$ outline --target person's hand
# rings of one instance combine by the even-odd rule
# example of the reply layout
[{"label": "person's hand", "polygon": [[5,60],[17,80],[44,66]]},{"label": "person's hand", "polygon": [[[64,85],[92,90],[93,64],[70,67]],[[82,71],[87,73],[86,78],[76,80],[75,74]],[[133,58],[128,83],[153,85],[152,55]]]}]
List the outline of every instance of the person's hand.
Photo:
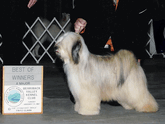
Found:
[{"label": "person's hand", "polygon": [[74,24],[74,28],[76,33],[80,33],[86,26],[87,24],[86,20],[82,19],[83,18],[78,18]]},{"label": "person's hand", "polygon": [[29,7],[27,8],[30,8],[38,1],[36,0],[30,0],[27,6]]}]

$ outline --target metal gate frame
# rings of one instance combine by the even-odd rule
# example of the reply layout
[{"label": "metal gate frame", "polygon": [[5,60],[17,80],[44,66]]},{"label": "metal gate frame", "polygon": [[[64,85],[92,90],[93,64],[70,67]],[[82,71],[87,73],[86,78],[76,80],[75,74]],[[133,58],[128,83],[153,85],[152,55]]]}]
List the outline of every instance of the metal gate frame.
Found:
[{"label": "metal gate frame", "polygon": [[[47,27],[45,26],[39,16],[30,27],[27,23],[25,23],[28,29],[28,30],[25,34],[23,38],[24,40],[26,36],[30,33],[32,33],[32,34],[36,40],[36,42],[32,45],[33,46],[29,49],[23,40],[23,44],[25,48],[26,48],[28,52],[26,54],[21,61],[21,65],[23,62],[29,54],[31,55],[37,64],[39,63],[41,59],[45,56],[46,53],[54,64],[55,63],[55,59],[50,55],[48,51],[52,45],[56,42],[58,37],[60,36],[62,32],[65,33],[65,30],[64,30],[67,25],[69,24],[70,20],[69,18],[66,23],[65,23],[63,27],[60,24],[56,18],[54,17]],[[34,30],[32,30],[34,26],[35,26],[38,21],[41,24],[45,30],[43,32],[40,36],[39,39],[36,35],[33,31]],[[33,48],[38,44],[43,48],[44,52],[39,58],[35,57],[32,52]],[[41,42],[40,41],[40,40],[47,32],[50,37],[51,37],[52,41],[46,49]],[[55,22],[59,27],[60,29],[59,33],[55,36],[57,37],[53,37],[51,33],[49,31],[50,26]]]},{"label": "metal gate frame", "polygon": [[[26,22],[25,24],[28,29],[24,36],[23,37],[23,41],[22,41],[25,48],[28,51],[22,59],[20,63],[22,64],[25,60],[29,54],[30,54],[37,64],[40,62],[43,57],[47,54],[51,60],[53,62],[51,63],[55,63],[55,59],[50,55],[48,51],[52,45],[56,42],[58,37],[61,35],[59,34],[65,33],[65,27],[69,24],[70,20],[70,19],[65,23],[63,27],[60,24],[56,18],[54,17],[47,27],[45,26],[40,18],[41,17],[37,17],[37,18],[31,26],[29,26]],[[148,24],[150,25],[150,29],[148,33],[147,33],[150,39],[149,40],[146,45],[146,48],[149,44],[149,49],[146,49],[146,51],[150,58],[153,58],[154,55],[158,55],[162,55],[163,58],[165,58],[165,53],[160,53],[158,54],[156,51],[154,36],[153,31],[153,21],[152,18]],[[40,40],[43,36],[47,32],[52,39],[52,41],[46,49],[41,42],[40,41]],[[31,48],[28,48],[25,42],[24,41],[24,40],[29,33],[31,33],[34,37],[36,40],[36,41],[32,46]],[[39,38],[36,35],[33,31],[34,30],[32,30],[34,26],[35,26],[38,21],[43,27],[45,29]],[[56,37],[53,37],[51,33],[49,31],[50,26],[55,22],[58,25],[61,30],[60,31],[57,35]],[[33,48],[38,44],[43,48],[44,52],[39,58],[35,57],[32,52]],[[0,56],[0,62],[3,63],[3,60]],[[2,44],[3,43],[0,43],[0,48]],[[0,33],[0,36],[2,39],[3,35],[2,37]]]},{"label": "metal gate frame", "polygon": [[[3,61],[1,57],[0,58],[0,62],[3,63]],[[2,40],[2,35],[0,33],[0,37]],[[2,45],[2,43],[0,43],[0,48]]]},{"label": "metal gate frame", "polygon": [[157,53],[156,48],[154,36],[153,22],[153,19],[151,19],[148,24],[150,27],[149,32],[147,33],[150,39],[149,40],[146,45],[147,47],[149,44],[149,50],[146,49],[146,51],[150,58],[153,58],[154,55],[162,55],[163,58],[165,58],[165,53]]}]

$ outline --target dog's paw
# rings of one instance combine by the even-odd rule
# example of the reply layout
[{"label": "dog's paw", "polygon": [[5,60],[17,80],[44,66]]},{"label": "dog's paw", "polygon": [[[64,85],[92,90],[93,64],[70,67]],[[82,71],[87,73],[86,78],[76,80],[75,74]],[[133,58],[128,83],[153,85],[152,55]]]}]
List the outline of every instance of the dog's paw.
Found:
[{"label": "dog's paw", "polygon": [[84,109],[79,109],[78,113],[82,115],[98,115],[99,114],[99,110],[93,111],[88,110]]},{"label": "dog's paw", "polygon": [[141,112],[149,113],[153,113],[158,111],[158,106],[156,105],[147,104],[145,105],[141,108],[136,109],[136,111]]}]

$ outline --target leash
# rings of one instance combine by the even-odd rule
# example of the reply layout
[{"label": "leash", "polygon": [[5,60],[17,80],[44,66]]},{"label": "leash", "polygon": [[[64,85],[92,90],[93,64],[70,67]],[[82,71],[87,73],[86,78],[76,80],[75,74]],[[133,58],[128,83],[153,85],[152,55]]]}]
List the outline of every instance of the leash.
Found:
[{"label": "leash", "polygon": [[115,10],[116,12],[119,2],[119,0],[113,0],[113,4],[114,3],[113,5],[115,6]]}]

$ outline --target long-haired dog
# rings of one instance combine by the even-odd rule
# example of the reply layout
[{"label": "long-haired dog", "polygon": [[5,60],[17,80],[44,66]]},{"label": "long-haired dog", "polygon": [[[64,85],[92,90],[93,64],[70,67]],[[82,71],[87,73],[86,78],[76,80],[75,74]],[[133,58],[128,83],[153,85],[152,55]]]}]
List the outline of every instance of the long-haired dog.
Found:
[{"label": "long-haired dog", "polygon": [[150,93],[147,88],[147,82],[146,77],[142,68],[139,64],[135,58],[133,53],[129,51],[125,50],[121,50],[113,55],[104,55],[106,56],[95,55],[89,52],[87,47],[84,42],[84,39],[78,34],[72,32],[68,32],[59,38],[55,45],[55,51],[57,55],[64,61],[64,70],[67,76],[68,83],[70,90],[73,95],[75,99],[75,105],[74,109],[80,114],[85,115],[95,115],[99,114],[100,106],[101,101],[105,101],[116,100],[120,104],[126,109],[134,109],[139,112],[156,112],[158,109],[158,105],[154,98]]}]

